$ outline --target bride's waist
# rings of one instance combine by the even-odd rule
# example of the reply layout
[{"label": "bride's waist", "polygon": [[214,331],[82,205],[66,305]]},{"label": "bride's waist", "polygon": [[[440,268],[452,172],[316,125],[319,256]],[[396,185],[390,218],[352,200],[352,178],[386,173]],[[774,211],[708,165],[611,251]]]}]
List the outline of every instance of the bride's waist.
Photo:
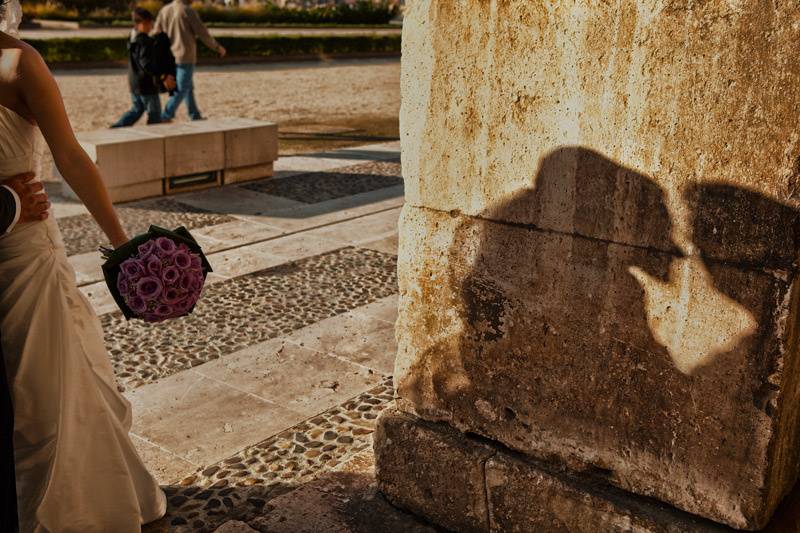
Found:
[{"label": "bride's waist", "polygon": [[2,179],[29,172],[35,172],[37,165],[35,164],[37,158],[35,154],[29,153],[11,157],[4,157],[0,156],[0,179]]},{"label": "bride's waist", "polygon": [[57,225],[55,221],[52,216],[44,221],[18,223],[11,232],[0,235],[0,260],[8,260],[15,257],[24,256],[43,251],[64,248],[64,243]]}]

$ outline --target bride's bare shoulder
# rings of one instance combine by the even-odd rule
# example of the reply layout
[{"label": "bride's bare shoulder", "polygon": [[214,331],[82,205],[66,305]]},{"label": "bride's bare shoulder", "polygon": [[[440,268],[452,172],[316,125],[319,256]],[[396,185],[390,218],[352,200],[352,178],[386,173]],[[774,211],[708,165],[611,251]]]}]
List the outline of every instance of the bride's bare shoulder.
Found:
[{"label": "bride's bare shoulder", "polygon": [[39,74],[48,70],[42,58],[36,49],[26,43],[7,34],[0,32],[0,81],[9,82],[19,79],[21,74],[25,73],[32,74]]}]

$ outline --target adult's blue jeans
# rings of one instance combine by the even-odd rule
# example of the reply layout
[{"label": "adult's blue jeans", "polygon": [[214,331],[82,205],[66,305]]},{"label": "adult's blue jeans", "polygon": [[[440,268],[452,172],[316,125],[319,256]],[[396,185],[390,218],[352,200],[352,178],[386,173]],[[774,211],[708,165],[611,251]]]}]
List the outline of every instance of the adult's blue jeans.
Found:
[{"label": "adult's blue jeans", "polygon": [[177,88],[167,102],[162,115],[163,120],[173,120],[180,105],[185,99],[189,116],[191,120],[201,120],[202,116],[196,102],[193,87],[193,75],[195,66],[192,64],[177,64],[176,78]]},{"label": "adult's blue jeans", "polygon": [[146,112],[148,116],[147,124],[153,124],[162,122],[161,113],[161,105],[159,95],[142,95],[131,93],[132,106],[116,123],[112,125],[112,128],[126,127],[131,126],[137,122]]}]

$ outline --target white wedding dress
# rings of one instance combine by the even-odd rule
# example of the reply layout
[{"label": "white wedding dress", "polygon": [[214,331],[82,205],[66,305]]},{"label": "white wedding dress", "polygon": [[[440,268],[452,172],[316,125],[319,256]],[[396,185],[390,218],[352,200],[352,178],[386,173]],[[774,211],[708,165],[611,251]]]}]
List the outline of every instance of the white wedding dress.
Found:
[{"label": "white wedding dress", "polygon": [[[141,524],[161,518],[166,512],[166,498],[142,462],[129,437],[132,410],[124,397],[119,393],[105,346],[101,326],[90,304],[77,287],[56,222],[52,216],[47,221],[17,225],[11,233],[0,236],[0,337],[15,408],[14,444],[21,532],[84,533],[123,533],[140,531]],[[0,107],[0,177],[36,170],[42,143],[38,129],[9,109]]]}]

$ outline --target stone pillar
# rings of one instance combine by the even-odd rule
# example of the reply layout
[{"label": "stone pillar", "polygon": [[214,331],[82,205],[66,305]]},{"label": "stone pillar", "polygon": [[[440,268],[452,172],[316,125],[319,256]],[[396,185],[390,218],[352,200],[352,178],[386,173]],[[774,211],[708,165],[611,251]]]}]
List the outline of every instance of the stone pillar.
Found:
[{"label": "stone pillar", "polygon": [[602,1],[416,0],[409,3],[404,23],[401,122],[407,201],[401,221],[399,350],[396,367],[399,410],[383,416],[376,440],[379,483],[391,501],[458,531],[599,531],[625,524],[647,531],[667,531],[671,522],[702,529],[763,527],[797,479],[800,465],[800,373],[797,344],[798,199],[800,195],[800,74],[798,2],[629,0]]}]

